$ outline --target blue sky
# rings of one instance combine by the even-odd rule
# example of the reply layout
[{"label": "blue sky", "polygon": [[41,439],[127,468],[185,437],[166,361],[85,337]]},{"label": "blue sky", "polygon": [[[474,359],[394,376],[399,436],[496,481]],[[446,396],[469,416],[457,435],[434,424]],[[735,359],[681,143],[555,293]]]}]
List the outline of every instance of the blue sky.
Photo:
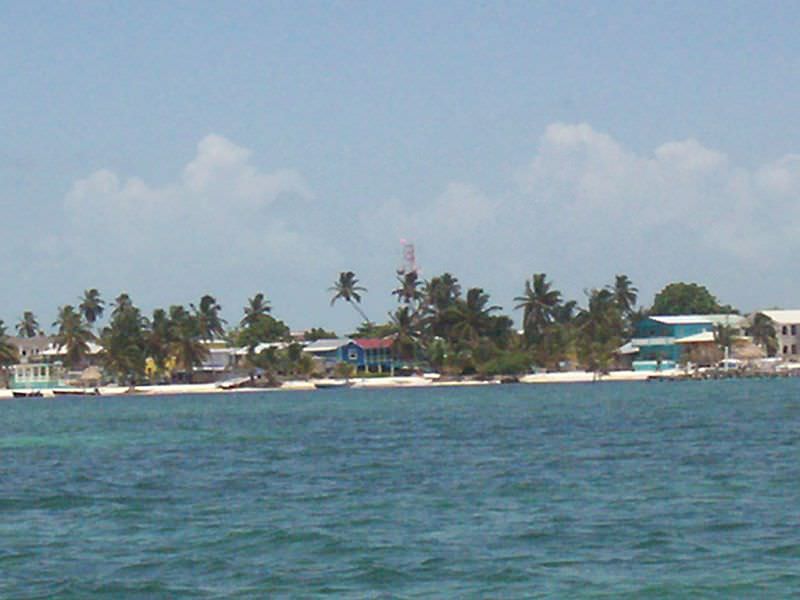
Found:
[{"label": "blue sky", "polygon": [[0,192],[6,260],[0,264],[0,317],[12,325],[27,308],[49,325],[61,304],[70,303],[87,287],[98,287],[108,299],[125,289],[144,308],[195,301],[206,291],[217,295],[229,320],[237,320],[246,298],[261,290],[272,300],[276,314],[296,328],[322,324],[346,332],[357,320],[347,306],[329,308],[327,290],[339,271],[352,269],[368,288],[363,307],[377,321],[393,307],[390,293],[401,258],[400,238],[414,240],[424,277],[451,270],[467,286],[482,286],[509,312],[529,275],[544,270],[568,296],[583,300],[583,289],[606,284],[620,271],[630,275],[647,304],[664,284],[683,279],[704,283],[725,302],[743,308],[800,306],[800,283],[793,275],[792,258],[800,249],[800,123],[795,112],[800,103],[800,8],[794,3],[485,3],[398,3],[6,2],[0,5],[0,69],[7,84],[0,95]]}]

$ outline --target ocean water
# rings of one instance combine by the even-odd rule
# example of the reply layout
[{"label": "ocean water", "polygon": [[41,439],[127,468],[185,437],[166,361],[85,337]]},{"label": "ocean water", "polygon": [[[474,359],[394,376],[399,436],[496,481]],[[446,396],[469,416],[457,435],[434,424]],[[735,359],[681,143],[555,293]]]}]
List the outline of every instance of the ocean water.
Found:
[{"label": "ocean water", "polygon": [[288,597],[409,598],[788,598],[800,591],[800,380],[645,383],[390,390],[350,390],[173,397],[26,399],[0,402],[0,598],[237,598]]}]

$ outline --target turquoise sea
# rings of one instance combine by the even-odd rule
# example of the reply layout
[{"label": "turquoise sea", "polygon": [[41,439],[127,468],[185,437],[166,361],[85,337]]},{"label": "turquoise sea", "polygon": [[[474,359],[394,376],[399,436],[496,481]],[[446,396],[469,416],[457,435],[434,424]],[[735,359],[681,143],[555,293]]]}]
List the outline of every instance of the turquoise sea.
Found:
[{"label": "turquoise sea", "polygon": [[171,397],[26,399],[0,402],[0,598],[182,598],[340,597],[357,598],[788,598],[800,591],[800,380],[593,384],[388,390],[348,390]]}]

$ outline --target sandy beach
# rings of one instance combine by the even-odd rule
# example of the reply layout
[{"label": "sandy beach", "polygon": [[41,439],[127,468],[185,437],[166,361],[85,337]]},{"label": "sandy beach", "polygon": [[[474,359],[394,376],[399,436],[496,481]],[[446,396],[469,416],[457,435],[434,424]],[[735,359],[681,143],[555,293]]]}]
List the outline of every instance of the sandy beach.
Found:
[{"label": "sandy beach", "polygon": [[[103,386],[99,388],[99,395],[111,397],[124,396],[134,397],[140,396],[191,394],[215,394],[275,391],[318,391],[317,385],[333,387],[345,386],[357,389],[372,389],[428,387],[482,386],[499,384],[499,380],[448,379],[442,380],[435,376],[403,376],[401,377],[369,378],[352,378],[348,381],[340,379],[294,380],[284,382],[281,386],[269,388],[259,387],[241,387],[234,389],[225,389],[218,383],[156,385],[146,385],[138,386],[132,391],[126,386]],[[655,374],[650,372],[624,371],[615,371],[599,377],[595,373],[580,371],[567,372],[531,374],[520,377],[519,382],[526,384],[557,384],[603,382],[645,381]],[[0,393],[0,399],[13,399],[13,392],[9,389],[2,389]],[[42,390],[42,398],[53,398],[58,397],[53,390]],[[663,371],[657,374],[664,377],[679,375],[678,371]],[[72,388],[62,388],[75,392],[77,396],[80,390]]]}]

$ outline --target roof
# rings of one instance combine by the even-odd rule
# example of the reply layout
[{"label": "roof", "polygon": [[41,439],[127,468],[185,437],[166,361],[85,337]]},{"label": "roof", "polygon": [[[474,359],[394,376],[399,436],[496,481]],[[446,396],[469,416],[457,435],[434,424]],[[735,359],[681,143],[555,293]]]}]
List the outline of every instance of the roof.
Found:
[{"label": "roof", "polygon": [[664,324],[671,325],[704,324],[704,323],[719,324],[739,324],[745,319],[743,316],[735,314],[710,314],[706,315],[680,315],[650,316],[649,318],[653,320]]},{"label": "roof", "polygon": [[307,345],[303,348],[303,351],[312,353],[317,352],[328,352],[336,350],[350,343],[352,340],[345,338],[340,338],[336,339],[319,339]]},{"label": "roof", "polygon": [[713,331],[706,331],[684,337],[676,339],[674,343],[679,344],[706,343],[711,343],[715,342],[715,336]]},{"label": "roof", "polygon": [[800,310],[760,310],[759,313],[766,316],[776,323],[785,324],[795,324],[800,323]]},{"label": "roof", "polygon": [[[59,345],[54,342],[49,345],[47,349],[41,352],[41,356],[60,356],[66,354],[67,350],[67,347],[63,345]],[[90,341],[87,342],[88,352],[89,355],[96,355],[103,351],[102,346],[94,342]]]},{"label": "roof", "polygon": [[616,350],[617,353],[623,355],[635,354],[639,352],[640,348],[632,343],[632,341],[628,341]]},{"label": "roof", "polygon": [[394,340],[391,338],[359,338],[352,340],[364,350],[391,348]]}]

